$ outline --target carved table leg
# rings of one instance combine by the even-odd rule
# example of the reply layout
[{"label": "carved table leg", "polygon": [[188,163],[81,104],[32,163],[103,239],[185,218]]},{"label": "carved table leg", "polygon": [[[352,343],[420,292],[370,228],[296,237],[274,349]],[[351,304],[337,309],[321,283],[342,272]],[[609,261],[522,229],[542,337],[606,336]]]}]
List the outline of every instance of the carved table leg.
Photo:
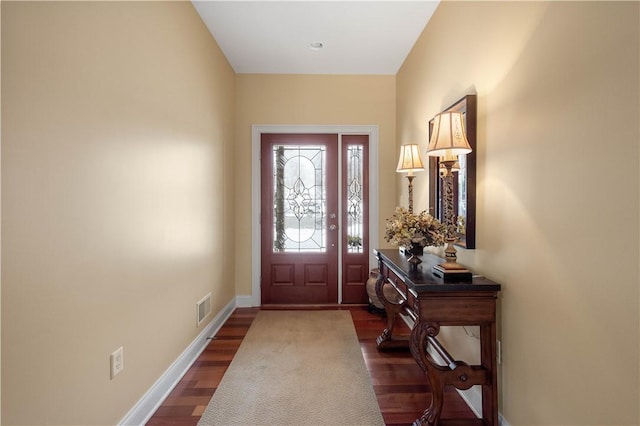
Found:
[{"label": "carved table leg", "polygon": [[380,336],[376,339],[378,349],[407,348],[409,343],[405,340],[393,340],[393,332],[397,315],[404,310],[405,302],[398,303],[394,303],[386,298],[383,289],[386,279],[383,273],[380,273],[376,282],[375,288],[377,297],[382,303],[386,312],[387,320],[386,328],[382,332]]},{"label": "carved table leg", "polygon": [[431,388],[432,398],[430,406],[424,412],[422,416],[413,423],[413,426],[437,425],[441,415],[444,398],[444,392],[445,376],[449,369],[438,365],[431,362],[430,357],[427,352],[427,336],[435,337],[439,331],[439,324],[423,322],[419,322],[414,325],[411,335],[410,349],[417,363],[426,374]]},{"label": "carved table leg", "polygon": [[[410,349],[417,363],[426,374],[431,387],[432,399],[430,406],[426,409],[421,417],[414,422],[414,426],[437,425],[440,419],[444,398],[444,385],[452,385],[459,390],[466,390],[475,385],[483,385],[483,411],[485,424],[497,426],[490,418],[487,422],[487,416],[493,413],[497,416],[497,398],[489,378],[492,369],[481,366],[471,366],[462,361],[456,361],[446,351],[437,340],[436,337],[439,332],[439,324],[432,322],[418,322],[412,331]],[[443,359],[447,366],[440,365],[430,356],[426,344],[433,345],[434,351]],[[496,410],[494,413],[490,401],[494,401]]]}]

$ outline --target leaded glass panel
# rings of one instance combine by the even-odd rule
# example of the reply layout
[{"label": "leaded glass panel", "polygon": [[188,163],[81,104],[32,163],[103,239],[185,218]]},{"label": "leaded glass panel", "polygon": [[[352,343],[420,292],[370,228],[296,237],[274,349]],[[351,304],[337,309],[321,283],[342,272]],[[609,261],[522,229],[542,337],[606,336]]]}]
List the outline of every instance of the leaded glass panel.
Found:
[{"label": "leaded glass panel", "polygon": [[325,252],[327,248],[326,221],[326,190],[325,186],[326,176],[325,164],[326,160],[326,150],[323,146],[293,145],[277,145],[273,147],[274,181],[274,239],[273,246],[274,252]]},{"label": "leaded glass panel", "polygon": [[362,253],[364,240],[363,217],[364,202],[363,193],[363,145],[347,145],[347,174],[346,178],[347,186],[347,227],[348,231],[347,240],[347,251],[350,253]]}]

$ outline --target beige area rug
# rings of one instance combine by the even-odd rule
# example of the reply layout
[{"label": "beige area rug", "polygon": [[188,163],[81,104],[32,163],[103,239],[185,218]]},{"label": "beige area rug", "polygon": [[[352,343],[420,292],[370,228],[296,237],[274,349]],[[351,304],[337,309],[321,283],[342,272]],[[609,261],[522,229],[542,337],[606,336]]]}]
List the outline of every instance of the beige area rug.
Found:
[{"label": "beige area rug", "polygon": [[369,375],[364,362],[350,312],[346,311],[260,311],[256,317],[203,415],[198,425],[332,425],[384,425]]}]

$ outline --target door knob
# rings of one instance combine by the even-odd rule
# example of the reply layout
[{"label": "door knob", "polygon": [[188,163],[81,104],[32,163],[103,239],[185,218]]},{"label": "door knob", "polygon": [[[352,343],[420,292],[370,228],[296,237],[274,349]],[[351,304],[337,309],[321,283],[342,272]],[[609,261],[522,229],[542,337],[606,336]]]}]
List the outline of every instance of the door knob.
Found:
[{"label": "door knob", "polygon": [[329,226],[329,229],[333,231],[334,230],[338,227],[334,224],[333,224]]}]

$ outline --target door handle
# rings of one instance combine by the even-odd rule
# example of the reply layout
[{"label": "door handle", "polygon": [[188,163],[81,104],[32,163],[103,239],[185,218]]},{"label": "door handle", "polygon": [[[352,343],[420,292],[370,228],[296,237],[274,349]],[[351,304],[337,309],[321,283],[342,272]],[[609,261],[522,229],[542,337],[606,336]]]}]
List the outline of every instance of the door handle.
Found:
[{"label": "door handle", "polygon": [[337,226],[334,224],[333,224],[329,226],[329,229],[333,231],[334,230],[336,230]]}]

